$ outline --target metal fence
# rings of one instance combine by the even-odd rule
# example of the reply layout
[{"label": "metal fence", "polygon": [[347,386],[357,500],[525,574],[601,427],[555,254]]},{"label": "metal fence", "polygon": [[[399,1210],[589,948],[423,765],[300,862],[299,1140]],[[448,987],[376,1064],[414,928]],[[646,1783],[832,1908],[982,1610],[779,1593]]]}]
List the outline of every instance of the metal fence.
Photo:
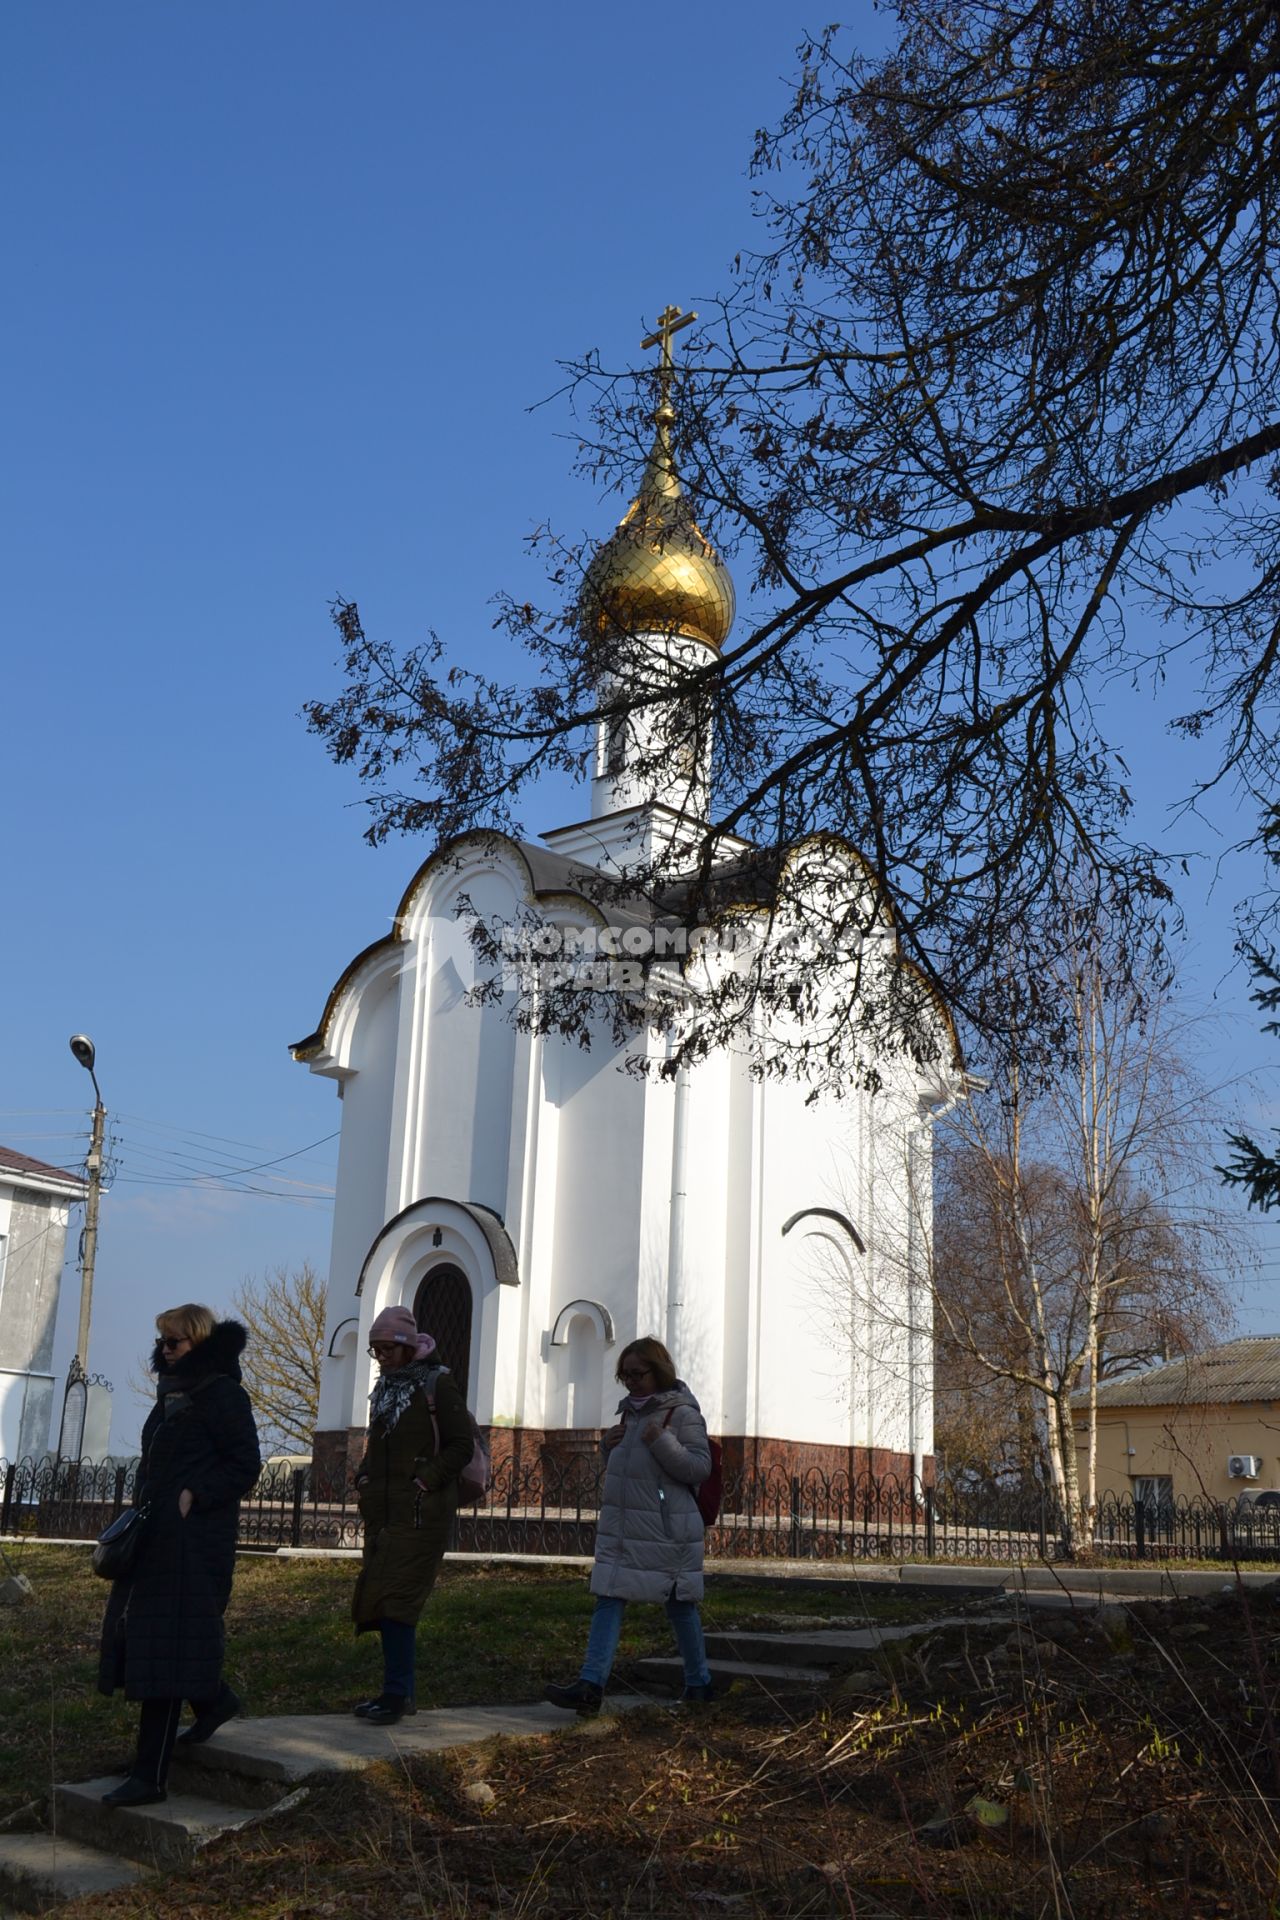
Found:
[{"label": "metal fence", "polygon": [[[1113,1560],[1280,1560],[1280,1508],[1198,1499],[1146,1503],[1107,1495],[1084,1538],[1075,1540],[1047,1494],[954,1493],[893,1478],[779,1469],[726,1477],[722,1512],[706,1536],[709,1558],[990,1560],[1065,1559],[1080,1550]],[[510,1554],[591,1554],[604,1466],[581,1458],[560,1466],[545,1457],[534,1470],[502,1465],[486,1498],[459,1511],[454,1544],[461,1550]],[[137,1462],[67,1462],[48,1457],[0,1463],[0,1535],[38,1534],[46,1538],[92,1538],[133,1499]],[[349,1478],[325,1480],[309,1465],[269,1465],[240,1509],[240,1546],[267,1551],[288,1547],[358,1547],[362,1529]]]}]

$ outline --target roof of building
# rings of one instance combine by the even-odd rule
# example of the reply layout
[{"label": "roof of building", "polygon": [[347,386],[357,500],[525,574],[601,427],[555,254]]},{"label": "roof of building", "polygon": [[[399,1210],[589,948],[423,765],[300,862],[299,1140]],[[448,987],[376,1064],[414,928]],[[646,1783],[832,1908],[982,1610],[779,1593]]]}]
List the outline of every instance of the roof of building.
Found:
[{"label": "roof of building", "polygon": [[[1097,1391],[1098,1407],[1117,1407],[1228,1403],[1280,1399],[1280,1335],[1245,1337],[1162,1364],[1146,1372],[1103,1384]],[[1076,1395],[1078,1404],[1085,1396]]]},{"label": "roof of building", "polygon": [[0,1145],[0,1178],[9,1173],[19,1177],[26,1175],[39,1180],[58,1183],[79,1192],[84,1190],[84,1182],[79,1176],[64,1169],[39,1160],[12,1149]]},{"label": "roof of building", "polygon": [[[418,869],[401,898],[391,931],[359,952],[335,982],[316,1030],[289,1048],[297,1062],[312,1063],[327,1045],[331,1022],[341,998],[366,963],[388,953],[407,937],[404,930],[415,897],[437,867],[485,845],[514,852],[524,862],[533,899],[540,903],[570,899],[595,910],[610,925],[624,932],[630,926],[681,925],[693,906],[687,881],[671,885],[657,899],[619,889],[617,877],[574,856],[515,838],[494,828],[465,831],[438,847]],[[807,848],[840,851],[848,860],[861,861],[858,851],[835,835],[815,835],[784,849],[746,847],[714,868],[702,887],[701,905],[711,913],[765,907],[776,901],[783,870]],[[963,1069],[963,1058],[954,1020],[932,983],[908,960],[903,966],[920,981],[923,994],[932,1003],[951,1042],[953,1066]]]}]

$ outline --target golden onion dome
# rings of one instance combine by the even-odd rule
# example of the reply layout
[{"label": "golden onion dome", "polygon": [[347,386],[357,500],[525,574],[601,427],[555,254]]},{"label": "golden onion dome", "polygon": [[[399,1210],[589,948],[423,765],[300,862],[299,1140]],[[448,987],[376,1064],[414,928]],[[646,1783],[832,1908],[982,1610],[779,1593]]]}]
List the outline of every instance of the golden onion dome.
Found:
[{"label": "golden onion dome", "polygon": [[675,413],[665,399],[654,414],[656,433],[639,492],[610,539],[599,549],[586,572],[580,604],[582,616],[592,634],[601,638],[656,633],[684,636],[719,650],[728,636],[735,614],[735,591],[728,571],[697,525],[674,469],[670,440]]}]

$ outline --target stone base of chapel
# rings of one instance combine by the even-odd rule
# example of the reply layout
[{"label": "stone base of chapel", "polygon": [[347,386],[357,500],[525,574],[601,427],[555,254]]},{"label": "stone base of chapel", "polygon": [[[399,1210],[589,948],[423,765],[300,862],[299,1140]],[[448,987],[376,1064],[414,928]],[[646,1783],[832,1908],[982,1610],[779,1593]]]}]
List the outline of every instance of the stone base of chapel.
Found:
[{"label": "stone base of chapel", "polygon": [[[725,1480],[729,1486],[743,1477],[768,1479],[816,1473],[829,1478],[840,1475],[851,1481],[896,1482],[904,1490],[911,1485],[912,1455],[891,1449],[832,1445],[767,1437],[720,1435]],[[601,1430],[492,1427],[487,1432],[499,1496],[506,1486],[518,1491],[522,1502],[546,1493],[568,1497],[594,1480],[600,1457]],[[364,1429],[319,1430],[314,1434],[313,1461],[316,1483],[336,1489],[346,1484],[364,1449]],[[934,1484],[934,1456],[924,1456],[924,1485]]]}]

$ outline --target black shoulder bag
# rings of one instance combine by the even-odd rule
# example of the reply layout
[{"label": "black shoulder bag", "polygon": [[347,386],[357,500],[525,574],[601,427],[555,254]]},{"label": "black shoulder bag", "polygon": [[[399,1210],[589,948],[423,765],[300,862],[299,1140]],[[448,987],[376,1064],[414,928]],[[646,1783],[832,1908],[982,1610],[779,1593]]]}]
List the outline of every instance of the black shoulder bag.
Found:
[{"label": "black shoulder bag", "polygon": [[134,1569],[146,1535],[152,1505],[148,1499],[142,1505],[128,1508],[115,1518],[99,1536],[91,1558],[92,1571],[98,1576],[111,1581],[128,1577]]}]

